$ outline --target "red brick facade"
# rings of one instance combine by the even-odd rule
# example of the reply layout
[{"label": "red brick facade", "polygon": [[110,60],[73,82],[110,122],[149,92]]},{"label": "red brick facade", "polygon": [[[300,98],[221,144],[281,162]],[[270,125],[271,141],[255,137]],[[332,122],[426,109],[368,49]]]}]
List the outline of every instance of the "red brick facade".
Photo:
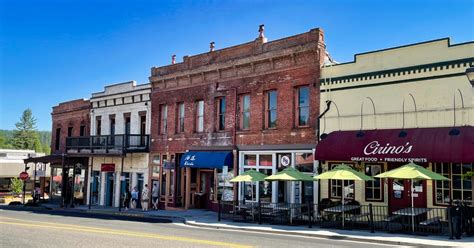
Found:
[{"label": "red brick facade", "polygon": [[[71,126],[72,128],[71,136],[80,136],[81,126],[84,126],[84,135],[89,135],[90,131],[90,117],[89,119],[90,104],[89,100],[79,99],[61,103],[58,105],[53,107],[52,118],[52,128],[51,149],[52,153],[56,154],[65,153],[66,139],[68,135],[68,130]],[[59,136],[59,146],[56,145],[57,137],[57,130],[60,129]]]},{"label": "red brick facade", "polygon": [[[319,113],[319,73],[325,50],[322,30],[314,29],[306,33],[266,43],[262,39],[236,46],[189,57],[184,57],[184,62],[152,69],[150,80],[152,84],[152,126],[151,131],[152,141],[151,152],[181,153],[193,146],[225,146],[279,144],[314,144],[316,140],[315,129],[317,117]],[[295,125],[296,111],[295,93],[298,86],[309,86],[310,96],[310,114],[309,125],[300,128]],[[277,90],[277,129],[265,129],[265,93],[269,90]],[[250,94],[250,130],[239,130],[238,98],[242,94]],[[217,131],[217,109],[216,100],[220,97],[226,97],[225,131]],[[204,132],[198,134],[195,130],[197,100],[204,100]],[[177,133],[177,107],[179,102],[185,102],[185,133]],[[165,135],[159,134],[160,106],[164,104],[168,105],[167,131]]]}]

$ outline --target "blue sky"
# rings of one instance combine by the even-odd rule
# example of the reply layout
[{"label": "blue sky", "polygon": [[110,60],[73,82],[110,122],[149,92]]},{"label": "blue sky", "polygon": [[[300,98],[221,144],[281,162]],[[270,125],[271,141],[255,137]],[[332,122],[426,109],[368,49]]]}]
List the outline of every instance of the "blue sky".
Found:
[{"label": "blue sky", "polygon": [[353,54],[451,36],[453,44],[474,40],[474,1],[468,0],[436,1],[268,1],[149,1],[141,0],[127,1],[97,0],[93,1],[45,0],[40,1],[0,0],[0,129],[13,129],[24,109],[31,108],[38,121],[37,125],[39,130],[51,130],[51,107],[61,102],[79,98],[89,98],[92,92],[102,91],[104,85],[132,80],[147,83],[151,67],[169,64],[171,55],[176,53],[179,63],[184,55],[191,55],[209,51],[209,41],[215,41],[217,49],[253,40],[257,37],[258,24],[265,24],[267,39],[272,40],[308,31],[312,28],[320,27],[324,30],[327,48],[338,62],[353,60]]}]

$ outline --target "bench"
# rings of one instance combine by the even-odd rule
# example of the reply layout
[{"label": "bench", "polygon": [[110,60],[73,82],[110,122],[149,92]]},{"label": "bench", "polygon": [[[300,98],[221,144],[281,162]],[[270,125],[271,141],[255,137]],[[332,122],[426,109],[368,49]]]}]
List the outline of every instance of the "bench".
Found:
[{"label": "bench", "polygon": [[421,227],[426,230],[430,230],[434,232],[440,232],[442,228],[441,219],[442,221],[441,217],[435,217],[419,222],[420,227]]},{"label": "bench", "polygon": [[[403,229],[403,225],[395,221],[403,219],[401,215],[393,215],[388,217],[383,220],[382,221],[386,223],[385,225],[385,229],[390,232],[395,230],[399,230]],[[398,228],[393,228],[393,227],[397,227]]]}]

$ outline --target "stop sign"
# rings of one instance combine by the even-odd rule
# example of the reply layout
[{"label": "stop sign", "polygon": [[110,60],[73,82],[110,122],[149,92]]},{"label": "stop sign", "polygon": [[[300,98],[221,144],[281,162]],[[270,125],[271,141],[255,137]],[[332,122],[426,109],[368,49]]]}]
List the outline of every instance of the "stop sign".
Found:
[{"label": "stop sign", "polygon": [[22,172],[19,174],[19,178],[24,181],[28,179],[29,175],[27,172]]}]

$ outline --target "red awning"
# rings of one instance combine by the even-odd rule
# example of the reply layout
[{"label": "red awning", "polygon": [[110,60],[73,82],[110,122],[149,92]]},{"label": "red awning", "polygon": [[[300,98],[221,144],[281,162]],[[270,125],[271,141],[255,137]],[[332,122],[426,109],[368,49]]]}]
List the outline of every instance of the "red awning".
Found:
[{"label": "red awning", "polygon": [[336,131],[331,133],[325,138],[320,141],[316,148],[315,155],[315,160],[350,161],[385,162],[408,162],[412,161],[416,163],[436,162],[470,163],[474,162],[474,127],[470,126],[460,127],[420,128],[404,129],[403,132],[399,129],[375,130],[353,131]]}]

